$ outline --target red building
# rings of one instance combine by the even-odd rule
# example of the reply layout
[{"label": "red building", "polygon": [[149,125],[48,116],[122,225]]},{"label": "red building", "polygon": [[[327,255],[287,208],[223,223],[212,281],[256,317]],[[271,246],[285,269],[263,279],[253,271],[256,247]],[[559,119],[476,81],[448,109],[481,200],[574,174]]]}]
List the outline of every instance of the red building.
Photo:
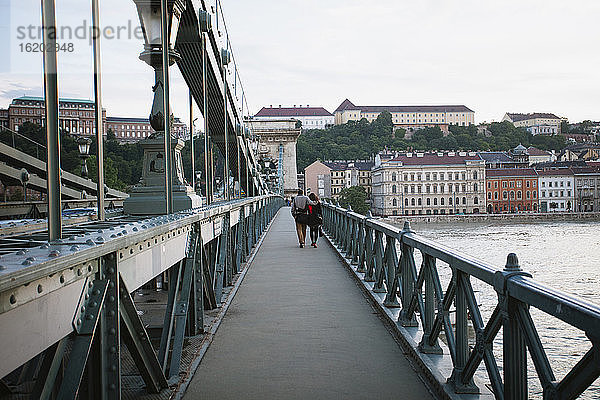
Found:
[{"label": "red building", "polygon": [[536,171],[531,168],[508,168],[504,169],[486,169],[486,186],[487,208],[488,213],[511,213],[528,211],[529,212],[537,212],[539,208],[538,189],[538,176]]}]

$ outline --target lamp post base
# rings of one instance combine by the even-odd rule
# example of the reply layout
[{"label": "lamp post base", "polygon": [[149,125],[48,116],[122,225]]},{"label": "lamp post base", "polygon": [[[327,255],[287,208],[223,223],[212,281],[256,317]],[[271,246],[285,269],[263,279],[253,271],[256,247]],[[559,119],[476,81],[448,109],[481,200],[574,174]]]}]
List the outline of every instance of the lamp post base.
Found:
[{"label": "lamp post base", "polygon": [[[164,138],[159,132],[156,137],[151,137],[140,141],[144,151],[142,178],[139,185],[134,187],[129,197],[124,202],[124,213],[132,215],[161,215],[166,213],[166,196],[164,170],[165,163],[164,148]],[[181,153],[183,146],[183,141],[179,139],[172,139],[172,148],[174,153],[172,170],[173,178],[173,212],[199,207],[203,205],[203,198],[197,195],[191,186],[186,184],[183,175],[183,167]]]},{"label": "lamp post base", "polygon": [[[166,213],[166,205],[165,190],[164,186],[157,186],[153,187],[137,187],[124,202],[124,213],[131,215],[160,215]],[[205,203],[204,198],[196,195],[192,188],[188,186],[178,186],[173,188],[173,211],[175,212],[200,207]]]}]

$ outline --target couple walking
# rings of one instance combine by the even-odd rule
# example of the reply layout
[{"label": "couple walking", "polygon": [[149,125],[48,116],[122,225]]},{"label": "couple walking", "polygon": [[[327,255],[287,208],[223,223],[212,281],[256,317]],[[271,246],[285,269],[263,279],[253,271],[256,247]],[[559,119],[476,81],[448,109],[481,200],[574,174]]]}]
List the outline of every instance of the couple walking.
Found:
[{"label": "couple walking", "polygon": [[311,246],[317,248],[317,241],[320,234],[323,221],[321,204],[318,197],[315,193],[311,193],[308,197],[304,195],[302,189],[298,189],[298,194],[292,201],[291,209],[292,215],[296,222],[296,229],[300,248],[303,248],[305,244],[307,226],[311,227],[310,228]]}]

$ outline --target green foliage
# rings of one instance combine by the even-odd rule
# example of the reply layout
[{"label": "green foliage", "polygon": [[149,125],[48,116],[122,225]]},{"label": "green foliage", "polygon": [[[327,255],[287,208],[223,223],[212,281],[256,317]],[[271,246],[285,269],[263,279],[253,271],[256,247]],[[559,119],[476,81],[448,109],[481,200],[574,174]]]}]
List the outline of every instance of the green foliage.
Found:
[{"label": "green foliage", "polygon": [[365,188],[361,186],[353,186],[348,188],[344,188],[340,193],[338,199],[341,207],[347,208],[351,206],[353,211],[360,213],[364,215],[368,212],[369,206],[367,202],[367,194]]},{"label": "green foliage", "polygon": [[450,125],[449,134],[445,136],[439,127],[429,127],[415,131],[410,140],[406,139],[404,130],[400,128],[393,131],[392,116],[387,112],[382,112],[376,120],[370,123],[365,119],[350,122],[323,130],[307,130],[298,138],[297,153],[298,168],[300,172],[317,159],[326,160],[349,160],[366,159],[386,148],[393,151],[416,150],[424,151],[433,150],[496,151],[507,151],[522,143],[525,147],[534,146],[543,150],[562,150],[566,145],[566,139],[560,135],[531,135],[526,129],[514,127],[510,122],[491,123],[487,129],[491,136],[479,134],[476,125],[464,126]]},{"label": "green foliage", "polygon": [[342,125],[336,125],[324,130],[317,129],[305,131],[298,139],[297,148],[297,161],[299,170],[302,170],[317,159],[368,159],[375,153],[387,147],[393,150],[405,150],[408,142],[404,138],[404,130],[398,130],[394,134],[391,114],[387,112],[382,112],[377,119],[370,123],[365,119],[358,121],[351,121]]},{"label": "green foliage", "polygon": [[[126,189],[126,184],[118,178],[118,170],[112,158],[106,157],[104,164],[104,173],[105,185],[111,188],[115,189],[122,190]],[[88,168],[88,174],[90,179],[97,182],[97,160],[96,156],[90,156],[87,162]]]}]

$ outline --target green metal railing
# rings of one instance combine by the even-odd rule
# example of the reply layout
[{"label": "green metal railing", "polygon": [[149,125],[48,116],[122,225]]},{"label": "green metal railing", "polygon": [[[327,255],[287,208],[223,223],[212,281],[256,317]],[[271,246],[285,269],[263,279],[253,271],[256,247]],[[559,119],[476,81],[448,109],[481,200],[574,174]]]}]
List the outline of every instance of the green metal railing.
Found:
[{"label": "green metal railing", "polygon": [[[149,393],[159,393],[180,381],[185,338],[204,334],[205,311],[221,307],[225,288],[233,285],[235,275],[241,271],[268,225],[284,202],[280,196],[265,195],[152,218],[98,222],[68,240],[24,249],[3,255],[0,270],[0,327],[0,341],[5,345],[4,360],[0,367],[0,383],[7,391],[33,379],[26,371],[38,371],[31,398],[42,399],[94,398],[121,399],[123,380],[121,366],[125,345],[139,372]],[[132,292],[160,276],[168,294],[159,346],[155,350],[133,302]],[[31,349],[31,355],[15,354],[13,349],[26,347],[43,350],[40,354]],[[52,310],[53,321],[47,320]]]},{"label": "green metal railing", "polygon": [[[357,274],[373,292],[381,294],[383,309],[399,309],[397,320],[399,326],[418,331],[415,337],[421,338],[415,352],[433,358],[450,356],[453,368],[451,375],[446,377],[454,392],[460,394],[479,393],[481,388],[477,386],[473,378],[483,360],[494,396],[498,399],[528,399],[527,354],[531,357],[545,399],[570,399],[578,397],[600,376],[600,306],[539,283],[519,267],[517,256],[512,253],[508,255],[505,269],[500,269],[417,235],[412,231],[408,222],[400,229],[367,216],[361,215],[335,205],[324,204],[324,227],[331,241]],[[530,307],[534,307],[547,315],[583,331],[589,340],[591,347],[573,368],[560,380],[556,378],[530,312]],[[485,324],[470,279],[481,281],[496,291],[498,300],[490,317]],[[444,291],[438,269],[444,263],[450,267],[452,276]],[[494,353],[494,341],[502,328],[502,357]],[[469,324],[474,332],[475,340],[469,346]],[[415,259],[415,250],[421,253],[421,265],[417,266]],[[451,323],[450,312],[455,312],[455,325]],[[447,347],[439,344],[442,333]],[[503,377],[497,362],[501,361]]]}]

